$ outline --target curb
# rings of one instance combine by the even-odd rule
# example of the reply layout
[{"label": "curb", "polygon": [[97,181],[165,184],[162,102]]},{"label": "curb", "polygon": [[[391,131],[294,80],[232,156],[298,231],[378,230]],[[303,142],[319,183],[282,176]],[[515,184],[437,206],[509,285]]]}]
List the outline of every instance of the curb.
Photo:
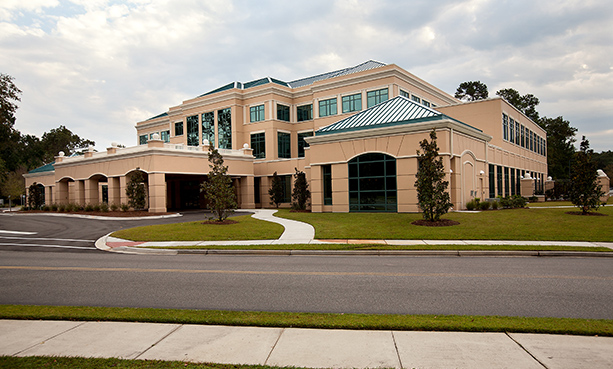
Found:
[{"label": "curb", "polygon": [[45,213],[19,213],[11,212],[11,214],[15,213],[21,216],[31,216],[42,215],[46,216],[67,217],[86,219],[99,220],[115,220],[113,221],[122,220],[144,220],[151,219],[149,220],[172,218],[178,217],[182,217],[183,215],[179,213],[172,214],[166,215],[153,216],[137,217],[113,217],[99,216],[80,214],[58,213],[51,213],[53,212]]}]

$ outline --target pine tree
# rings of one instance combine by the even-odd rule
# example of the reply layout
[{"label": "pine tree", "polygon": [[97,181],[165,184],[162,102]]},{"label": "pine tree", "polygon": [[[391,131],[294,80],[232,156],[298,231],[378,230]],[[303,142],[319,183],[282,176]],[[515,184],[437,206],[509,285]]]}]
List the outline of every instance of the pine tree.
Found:
[{"label": "pine tree", "polygon": [[442,158],[439,157],[435,130],[433,129],[430,134],[430,143],[426,138],[420,142],[420,146],[423,153],[417,150],[418,160],[418,168],[415,185],[417,189],[418,199],[418,205],[422,212],[424,219],[430,221],[436,221],[440,220],[440,216],[446,214],[452,206],[449,193],[446,190],[450,182],[443,180],[445,176]]},{"label": "pine tree", "polygon": [[294,201],[292,204],[292,208],[296,210],[306,210],[306,206],[307,202],[310,197],[310,192],[308,189],[308,184],[305,173],[301,171],[299,171],[295,167],[294,182],[294,188],[292,194],[292,198]]},{"label": "pine tree", "polygon": [[580,146],[580,150],[574,154],[574,161],[572,165],[571,176],[571,182],[570,199],[573,204],[582,210],[582,214],[587,214],[590,209],[598,209],[601,204],[600,197],[604,195],[602,188],[598,183],[598,176],[596,164],[592,159],[593,150],[589,149],[589,141],[583,136]]},{"label": "pine tree", "polygon": [[126,195],[128,198],[128,205],[135,210],[144,210],[146,203],[146,196],[143,173],[137,170],[132,175],[126,187]]},{"label": "pine tree", "polygon": [[208,180],[201,185],[201,190],[208,203],[208,207],[213,213],[218,222],[223,222],[229,215],[233,213],[237,206],[236,194],[232,185],[232,181],[231,176],[227,175],[228,167],[223,165],[224,161],[222,156],[215,147],[209,146],[209,154],[210,170],[208,174]]},{"label": "pine tree", "polygon": [[38,210],[44,203],[43,196],[44,198],[44,192],[43,194],[44,189],[41,189],[39,185],[35,182],[29,186],[28,191],[28,206],[32,209]]},{"label": "pine tree", "polygon": [[271,183],[271,187],[268,192],[270,197],[270,204],[273,205],[273,204],[278,208],[280,203],[284,201],[284,190],[283,185],[280,178],[275,170],[273,175]]}]

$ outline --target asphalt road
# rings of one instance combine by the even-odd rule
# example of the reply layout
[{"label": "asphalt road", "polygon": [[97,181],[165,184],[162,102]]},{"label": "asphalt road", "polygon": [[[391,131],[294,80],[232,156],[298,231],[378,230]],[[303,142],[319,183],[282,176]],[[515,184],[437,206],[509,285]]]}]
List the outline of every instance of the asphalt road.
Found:
[{"label": "asphalt road", "polygon": [[[101,220],[49,215],[44,213],[32,214],[0,213],[0,250],[48,252],[101,252],[96,249],[94,244],[97,239],[111,232],[122,229],[154,224],[164,224],[204,220],[207,215],[204,211],[183,212],[181,217],[161,219],[119,220]],[[248,213],[237,212],[233,215],[243,215]]]},{"label": "asphalt road", "polygon": [[466,257],[412,257],[240,256],[186,255],[164,256],[127,255],[108,253],[60,253],[0,251],[0,304],[32,304],[239,310],[260,311],[315,312],[350,313],[449,314],[595,318],[613,319],[613,260],[608,258]]}]

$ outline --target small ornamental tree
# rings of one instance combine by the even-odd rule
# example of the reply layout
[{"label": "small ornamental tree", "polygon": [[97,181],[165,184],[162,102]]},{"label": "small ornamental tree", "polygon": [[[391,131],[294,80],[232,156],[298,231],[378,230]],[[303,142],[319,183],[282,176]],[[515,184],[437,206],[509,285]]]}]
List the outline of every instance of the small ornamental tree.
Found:
[{"label": "small ornamental tree", "polygon": [[43,189],[35,182],[30,186],[28,188],[28,206],[32,209],[40,209],[41,206],[44,205]]},{"label": "small ornamental tree", "polygon": [[208,204],[208,208],[212,211],[215,216],[216,221],[223,222],[237,207],[237,201],[231,178],[227,173],[228,167],[223,165],[224,161],[222,156],[214,146],[209,146],[209,165],[211,169],[208,174],[208,180],[201,185],[201,190]]},{"label": "small ornamental tree", "polygon": [[128,198],[128,205],[135,210],[141,210],[145,209],[146,201],[146,195],[144,182],[144,178],[143,173],[137,170],[132,174],[128,183],[126,187],[126,195]]},{"label": "small ornamental tree", "polygon": [[268,191],[270,198],[270,204],[273,205],[273,204],[278,208],[280,203],[284,201],[284,190],[283,185],[280,178],[275,170],[273,175],[271,183],[271,187]]},{"label": "small ornamental tree", "polygon": [[570,199],[573,204],[582,210],[582,214],[587,214],[590,209],[597,209],[601,206],[600,197],[605,194],[602,190],[602,186],[598,184],[598,176],[596,164],[592,159],[593,150],[589,149],[589,141],[583,136],[580,146],[580,150],[575,153],[571,171],[571,180]]},{"label": "small ornamental tree", "polygon": [[308,189],[308,184],[305,173],[301,171],[299,171],[295,167],[294,182],[294,188],[292,194],[292,198],[294,201],[292,204],[292,208],[296,210],[306,210],[306,206],[307,202],[310,197],[310,192]]},{"label": "small ornamental tree", "polygon": [[442,160],[438,154],[438,147],[436,141],[437,137],[434,128],[430,134],[431,142],[425,139],[420,142],[421,152],[417,149],[418,161],[418,168],[415,185],[417,190],[419,208],[421,209],[424,219],[428,221],[439,221],[441,216],[447,213],[452,206],[449,193],[446,190],[450,182],[443,180],[445,176],[444,168]]}]

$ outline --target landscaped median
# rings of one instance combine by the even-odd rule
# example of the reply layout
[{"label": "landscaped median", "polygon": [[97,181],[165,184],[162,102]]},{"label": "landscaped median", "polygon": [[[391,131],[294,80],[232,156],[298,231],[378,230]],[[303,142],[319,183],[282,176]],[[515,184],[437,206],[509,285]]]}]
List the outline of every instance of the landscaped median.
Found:
[{"label": "landscaped median", "polygon": [[[410,224],[420,218],[421,214],[378,213],[309,213],[291,212],[285,209],[279,210],[275,215],[279,217],[296,220],[311,224],[315,229],[315,238],[328,243],[292,244],[225,245],[213,241],[261,240],[275,240],[283,233],[283,227],[273,223],[254,219],[247,215],[231,218],[239,222],[235,224],[218,225],[195,222],[141,227],[114,232],[111,236],[134,241],[147,242],[180,241],[194,241],[194,245],[158,246],[165,248],[188,249],[277,250],[468,250],[495,251],[567,251],[612,252],[609,247],[555,245],[555,241],[613,242],[613,207],[603,207],[598,211],[606,216],[580,216],[567,214],[569,208],[499,210],[474,213],[458,212],[446,214],[445,218],[457,221],[459,225],[447,227],[427,227]],[[454,240],[448,244],[424,243],[417,240]],[[522,244],[504,244],[506,240],[522,241]],[[552,241],[544,245],[529,241]],[[212,241],[204,245],[195,245],[200,241]],[[398,240],[415,240],[403,244]],[[492,240],[491,244],[484,244],[483,240]]]}]

